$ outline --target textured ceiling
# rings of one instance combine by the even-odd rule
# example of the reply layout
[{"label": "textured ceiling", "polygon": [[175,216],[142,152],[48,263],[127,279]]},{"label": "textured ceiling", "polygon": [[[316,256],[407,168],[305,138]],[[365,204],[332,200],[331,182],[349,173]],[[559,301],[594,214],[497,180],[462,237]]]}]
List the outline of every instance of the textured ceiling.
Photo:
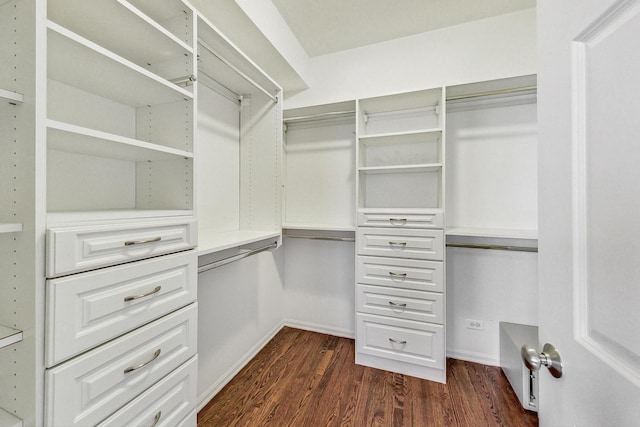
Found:
[{"label": "textured ceiling", "polygon": [[310,57],[368,45],[499,15],[535,7],[535,0],[271,0]]}]

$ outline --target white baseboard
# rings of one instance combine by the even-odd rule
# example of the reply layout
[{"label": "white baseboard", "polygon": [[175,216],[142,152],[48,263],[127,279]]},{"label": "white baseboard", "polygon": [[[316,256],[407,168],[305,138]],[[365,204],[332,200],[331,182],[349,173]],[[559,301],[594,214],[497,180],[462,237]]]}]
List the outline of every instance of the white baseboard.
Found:
[{"label": "white baseboard", "polygon": [[500,367],[500,362],[498,357],[497,359],[494,355],[475,352],[461,350],[447,349],[447,357],[481,364],[491,366],[495,366]]},{"label": "white baseboard", "polygon": [[285,326],[284,322],[280,322],[252,347],[232,366],[216,381],[201,394],[198,399],[198,406],[197,410],[199,411],[228,383],[238,374],[241,369],[245,367],[274,336]]},{"label": "white baseboard", "polygon": [[353,339],[355,338],[355,331],[342,328],[337,328],[325,325],[291,319],[285,319],[283,322],[285,326],[315,332],[322,333],[335,336]]}]

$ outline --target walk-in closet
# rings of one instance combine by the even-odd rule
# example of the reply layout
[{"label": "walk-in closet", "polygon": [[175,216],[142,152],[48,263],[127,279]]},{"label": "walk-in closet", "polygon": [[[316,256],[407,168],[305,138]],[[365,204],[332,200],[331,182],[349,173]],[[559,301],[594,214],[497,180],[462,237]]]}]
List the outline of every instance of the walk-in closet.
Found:
[{"label": "walk-in closet", "polygon": [[[629,398],[640,384],[637,333],[621,323],[632,314],[604,315],[602,307],[619,307],[624,314],[636,296],[633,238],[612,232],[626,254],[602,237],[603,210],[592,205],[596,195],[630,218],[639,203],[625,180],[603,172],[593,153],[603,153],[606,116],[621,115],[607,144],[627,144],[634,132],[634,80],[640,59],[624,43],[638,35],[639,0],[621,0],[582,9],[541,0],[439,6],[430,1],[392,5],[385,1],[237,0],[0,0],[0,427],[143,426],[209,426],[212,412],[235,407],[229,419],[242,420],[243,410],[271,420],[263,391],[272,396],[274,417],[300,409],[288,419],[273,419],[274,425],[308,425],[317,407],[346,424],[465,425],[480,398],[477,422],[517,425],[612,422],[621,426],[635,418]],[[598,370],[602,387],[617,399],[598,411],[585,373]],[[626,178],[636,151],[615,148],[606,163]],[[561,394],[562,388],[587,390],[589,405]],[[275,388],[282,379],[301,401],[275,402],[285,392]],[[603,259],[617,272],[605,292]],[[568,25],[558,25],[555,7],[567,13]],[[602,80],[629,109],[612,102]],[[374,379],[394,388],[394,395],[381,391]],[[244,396],[229,404],[216,396]],[[611,54],[619,48],[628,64]]]}]

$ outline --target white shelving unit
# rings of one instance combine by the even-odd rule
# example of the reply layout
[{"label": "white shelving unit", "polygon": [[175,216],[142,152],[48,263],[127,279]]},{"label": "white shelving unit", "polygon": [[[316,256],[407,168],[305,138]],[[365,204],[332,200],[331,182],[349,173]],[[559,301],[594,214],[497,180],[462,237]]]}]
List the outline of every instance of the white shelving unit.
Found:
[{"label": "white shelving unit", "polygon": [[444,183],[445,147],[444,88],[433,89],[358,100],[358,111],[356,169],[357,176],[356,283],[356,363],[441,382],[446,380],[445,330]]},{"label": "white shelving unit", "polygon": [[40,336],[35,313],[40,301],[40,282],[35,275],[38,264],[35,232],[34,203],[38,199],[34,196],[38,173],[35,161],[37,138],[34,144],[36,99],[35,71],[33,67],[34,54],[37,50],[35,39],[35,12],[39,2],[26,2],[19,0],[9,0],[0,3],[0,101],[0,321],[0,382],[2,390],[0,394],[0,427],[20,427],[24,425],[34,425],[36,414],[32,413],[35,406],[37,385],[41,379],[42,369],[37,365],[38,356],[34,350]]},{"label": "white shelving unit", "polygon": [[[178,1],[168,1],[159,6],[141,0],[104,2],[94,5],[75,0],[51,0],[48,6],[47,36],[48,78],[47,161],[48,165],[47,188],[48,213],[55,214],[56,222],[63,220],[65,211],[71,221],[111,219],[114,211],[124,212],[139,211],[132,217],[168,216],[193,214],[194,148],[194,99],[192,83],[195,67],[193,41],[192,11]],[[113,32],[113,22],[117,22],[119,30]],[[84,218],[77,212],[86,212]]]},{"label": "white shelving unit", "polygon": [[198,255],[210,255],[264,240],[281,239],[282,111],[280,102],[281,88],[241,52],[206,19],[198,17],[198,80],[195,85],[198,99],[197,155],[197,213],[199,221]]}]

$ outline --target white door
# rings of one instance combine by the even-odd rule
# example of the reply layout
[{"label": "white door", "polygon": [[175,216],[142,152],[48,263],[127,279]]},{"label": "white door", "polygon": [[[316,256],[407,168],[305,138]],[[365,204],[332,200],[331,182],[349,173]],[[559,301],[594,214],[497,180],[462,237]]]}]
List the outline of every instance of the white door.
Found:
[{"label": "white door", "polygon": [[539,351],[547,341],[558,349],[564,364],[562,378],[555,379],[544,366],[540,372],[540,425],[640,426],[640,0],[538,0],[538,76],[539,164]]}]

